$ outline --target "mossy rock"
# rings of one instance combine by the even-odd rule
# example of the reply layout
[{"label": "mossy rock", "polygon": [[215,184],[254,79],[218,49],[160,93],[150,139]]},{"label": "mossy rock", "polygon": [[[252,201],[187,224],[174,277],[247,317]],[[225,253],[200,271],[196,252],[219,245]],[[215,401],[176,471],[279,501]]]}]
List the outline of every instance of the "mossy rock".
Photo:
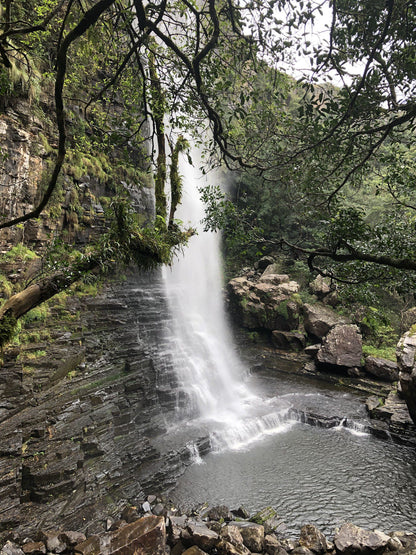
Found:
[{"label": "mossy rock", "polygon": [[282,518],[278,514],[273,508],[269,506],[261,510],[251,517],[250,520],[252,522],[264,526],[264,530],[265,534],[277,531],[282,531],[285,527]]}]

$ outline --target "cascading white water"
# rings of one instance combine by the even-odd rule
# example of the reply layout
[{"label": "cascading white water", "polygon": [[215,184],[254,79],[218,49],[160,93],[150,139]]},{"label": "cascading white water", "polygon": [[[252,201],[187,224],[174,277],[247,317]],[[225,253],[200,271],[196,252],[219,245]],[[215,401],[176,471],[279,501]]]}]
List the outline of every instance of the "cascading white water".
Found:
[{"label": "cascading white water", "polygon": [[174,356],[175,363],[179,379],[188,396],[193,411],[205,418],[221,421],[244,417],[246,410],[246,403],[253,397],[243,383],[243,376],[245,371],[232,347],[232,342],[225,316],[222,295],[222,281],[219,237],[217,233],[203,232],[201,222],[204,215],[204,209],[198,189],[206,184],[206,180],[195,167],[184,163],[180,165],[184,188],[182,204],[176,214],[177,218],[197,229],[197,235],[191,238],[183,256],[176,260],[171,269],[164,270],[169,302],[173,317],[173,334],[176,346]]},{"label": "cascading white water", "polygon": [[[182,257],[175,262],[172,268],[165,270],[166,287],[172,318],[170,333],[174,340],[173,359],[181,388],[186,394],[186,410],[180,410],[182,416],[196,417],[215,422],[218,426],[211,428],[211,439],[213,448],[219,450],[226,448],[240,449],[268,434],[288,429],[288,404],[281,400],[275,404],[265,401],[251,392],[245,384],[246,371],[235,351],[224,309],[222,290],[222,275],[220,249],[220,238],[218,234],[203,231],[201,221],[204,216],[204,208],[198,189],[207,184],[207,179],[196,168],[186,164],[181,164],[181,173],[183,177],[184,189],[182,204],[176,215],[183,222],[197,228],[198,234],[192,238]],[[212,184],[216,177],[211,173],[209,179]]]}]

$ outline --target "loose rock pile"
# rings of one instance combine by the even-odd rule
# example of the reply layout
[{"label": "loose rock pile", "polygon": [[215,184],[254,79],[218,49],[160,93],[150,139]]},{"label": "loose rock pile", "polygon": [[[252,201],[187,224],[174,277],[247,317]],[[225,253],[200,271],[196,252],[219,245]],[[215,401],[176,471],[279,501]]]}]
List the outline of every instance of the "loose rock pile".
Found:
[{"label": "loose rock pile", "polygon": [[284,538],[285,527],[282,520],[272,508],[268,507],[251,517],[243,508],[231,511],[225,506],[219,506],[208,509],[206,507],[188,514],[181,514],[174,508],[164,504],[155,496],[151,496],[139,507],[126,506],[119,520],[107,519],[105,533],[88,537],[81,533],[72,531],[61,532],[56,530],[40,531],[35,538],[26,538],[22,540],[11,535],[0,551],[0,555],[37,555],[56,554],[103,555],[250,555],[258,554],[277,555],[371,555],[393,554],[416,555],[416,535],[408,532],[394,532],[388,535],[378,530],[368,531],[349,523],[343,524],[336,532],[332,543],[313,525],[308,524],[302,527],[299,538],[295,540]]}]

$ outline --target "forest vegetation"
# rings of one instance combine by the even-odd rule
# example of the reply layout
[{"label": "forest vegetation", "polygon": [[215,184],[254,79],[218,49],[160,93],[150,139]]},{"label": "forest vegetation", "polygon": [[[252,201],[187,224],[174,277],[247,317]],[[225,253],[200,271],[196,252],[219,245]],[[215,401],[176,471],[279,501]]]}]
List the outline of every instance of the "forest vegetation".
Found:
[{"label": "forest vegetation", "polygon": [[[355,297],[372,295],[367,283],[386,288],[412,300],[416,265],[415,212],[416,24],[415,5],[407,0],[328,0],[323,2],[298,0],[224,0],[143,2],[139,0],[3,0],[0,5],[0,94],[3,110],[17,98],[26,98],[49,132],[44,141],[48,155],[42,192],[34,208],[13,218],[1,214],[0,229],[24,225],[49,210],[49,218],[59,217],[64,176],[80,177],[86,168],[106,185],[111,196],[105,213],[105,230],[97,240],[75,250],[64,234],[52,238],[47,260],[38,277],[4,302],[0,312],[1,324],[0,343],[7,342],[21,316],[88,274],[133,262],[141,266],[168,262],[194,232],[175,220],[175,207],[180,203],[181,183],[177,165],[179,153],[186,151],[190,140],[204,148],[207,167],[221,164],[232,184],[229,198],[214,186],[202,191],[207,205],[206,227],[224,230],[227,255],[234,268],[270,252],[285,251],[299,267],[339,281]],[[131,207],[125,190],[120,185],[127,174],[138,186],[154,181],[157,214],[152,222],[143,223]],[[290,75],[290,68],[301,58],[308,67],[304,74]],[[72,197],[73,213],[78,209],[75,192]],[[326,40],[315,40],[321,33]]]}]

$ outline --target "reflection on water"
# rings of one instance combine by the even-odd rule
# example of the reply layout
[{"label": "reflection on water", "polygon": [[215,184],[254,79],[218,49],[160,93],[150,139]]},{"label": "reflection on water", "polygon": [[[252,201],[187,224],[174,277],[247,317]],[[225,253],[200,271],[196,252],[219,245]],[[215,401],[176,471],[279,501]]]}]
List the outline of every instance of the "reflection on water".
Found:
[{"label": "reflection on water", "polygon": [[210,505],[225,504],[233,508],[243,505],[252,512],[267,506],[273,506],[283,518],[288,526],[288,533],[293,535],[306,523],[314,523],[324,532],[330,535],[338,524],[348,521],[367,528],[377,528],[387,532],[402,529],[416,532],[416,465],[414,450],[377,440],[370,436],[360,437],[353,435],[342,429],[325,430],[301,424],[296,424],[286,432],[267,438],[246,450],[211,453],[204,458],[203,464],[191,466],[180,480],[171,497],[180,507],[189,508],[204,501]]}]

